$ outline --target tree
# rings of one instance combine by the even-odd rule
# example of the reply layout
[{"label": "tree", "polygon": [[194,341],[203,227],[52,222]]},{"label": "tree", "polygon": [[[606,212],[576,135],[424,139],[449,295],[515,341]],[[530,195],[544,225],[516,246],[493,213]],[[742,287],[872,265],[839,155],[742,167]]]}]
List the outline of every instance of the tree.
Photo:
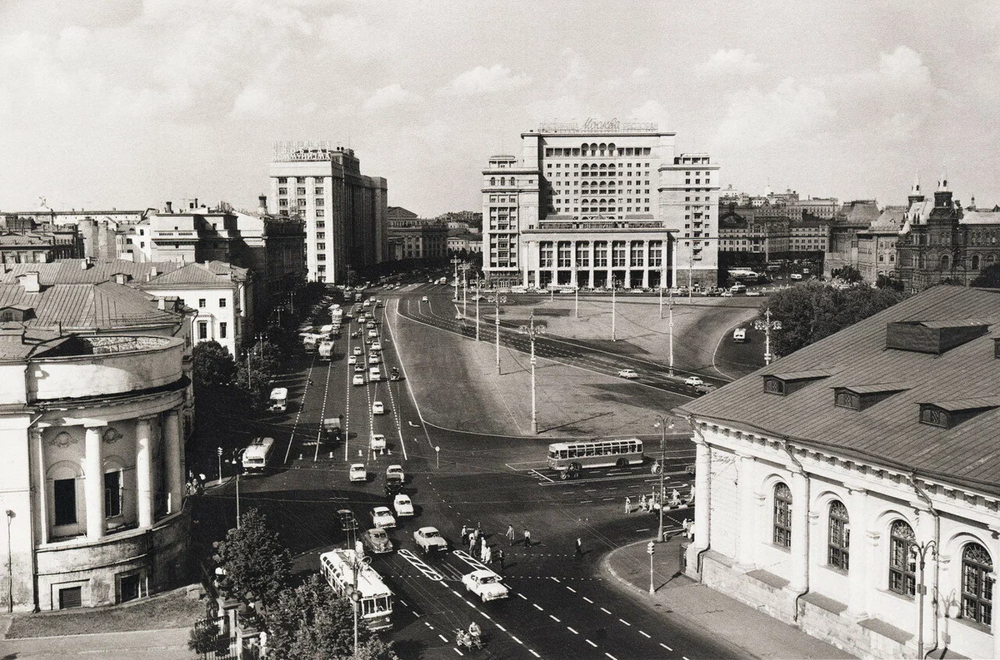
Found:
[{"label": "tree", "polygon": [[224,572],[219,581],[220,590],[226,597],[238,600],[248,605],[258,598],[266,609],[277,602],[281,593],[289,584],[291,572],[291,555],[285,546],[281,543],[277,533],[268,529],[265,516],[253,508],[242,515],[238,527],[229,530],[224,541],[218,544],[216,563]]},{"label": "tree", "polygon": [[236,385],[250,393],[256,401],[261,401],[266,395],[270,388],[272,381],[281,370],[282,358],[281,352],[277,345],[264,339],[252,345],[238,364],[238,372],[236,378]]},{"label": "tree", "polygon": [[844,281],[851,284],[863,281],[863,277],[858,269],[849,265],[832,271],[831,275]]},{"label": "tree", "polygon": [[[772,321],[782,322],[781,330],[771,335],[776,354],[787,355],[889,307],[902,300],[903,294],[890,288],[876,289],[869,287],[859,287],[841,290],[816,282],[804,284],[775,293],[765,305],[770,308]],[[764,318],[764,307],[759,317]]]},{"label": "tree", "polygon": [[188,649],[205,657],[209,654],[221,655],[227,652],[230,644],[228,638],[223,636],[216,621],[212,620],[200,620],[190,632],[188,643]]},{"label": "tree", "polygon": [[228,349],[214,340],[199,342],[193,349],[193,376],[195,385],[199,387],[214,387],[231,385],[236,374],[237,370],[233,356]]},{"label": "tree", "polygon": [[1000,288],[1000,264],[994,264],[982,269],[977,277],[970,282],[970,286],[990,288]]},{"label": "tree", "polygon": [[[331,658],[353,658],[353,610],[349,600],[336,594],[323,579],[314,574],[302,586],[284,591],[274,606],[267,610],[265,621],[269,634],[268,646],[274,656],[291,660],[309,660]],[[359,627],[359,658],[366,660],[399,660],[392,648],[361,623]]]},{"label": "tree", "polygon": [[876,287],[882,289],[892,289],[898,292],[902,292],[904,289],[904,284],[900,281],[894,278],[881,274],[877,276]]}]

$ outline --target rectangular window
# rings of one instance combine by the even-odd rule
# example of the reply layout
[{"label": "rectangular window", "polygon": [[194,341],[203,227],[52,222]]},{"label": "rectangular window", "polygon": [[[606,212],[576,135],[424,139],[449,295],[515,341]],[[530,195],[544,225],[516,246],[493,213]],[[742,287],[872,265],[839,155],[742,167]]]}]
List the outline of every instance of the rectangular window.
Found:
[{"label": "rectangular window", "polygon": [[219,307],[222,308],[226,308],[227,306],[227,302],[226,298],[219,298]]},{"label": "rectangular window", "polygon": [[324,193],[324,188],[322,187],[316,187],[315,192],[316,195],[323,195]]},{"label": "rectangular window", "polygon": [[608,243],[605,241],[596,241],[594,244],[594,267],[607,267],[608,263]]},{"label": "rectangular window", "polygon": [[[318,217],[324,217],[326,212],[322,209],[317,209],[315,212],[315,216]],[[325,224],[321,222],[317,222],[317,227],[321,227]]]},{"label": "rectangular window", "polygon": [[849,557],[850,529],[847,509],[841,502],[835,501],[830,505],[829,514],[828,549],[828,565],[845,571],[849,570]]},{"label": "rectangular window", "polygon": [[322,198],[316,198],[315,201],[315,206],[320,207],[324,206],[324,199]]},{"label": "rectangular window", "polygon": [[317,243],[317,250],[321,250],[321,251],[326,249],[326,247],[325,243]]},{"label": "rectangular window", "polygon": [[297,200],[297,206],[300,208],[305,208],[306,206],[306,200],[301,198]]},{"label": "rectangular window", "polygon": [[631,244],[631,263],[633,267],[644,267],[644,247],[643,243],[638,241]]},{"label": "rectangular window", "polygon": [[77,524],[76,485],[76,479],[62,479],[54,481],[54,492],[55,526]]},{"label": "rectangular window", "polygon": [[297,194],[300,195],[305,195],[306,193],[306,188],[304,187],[298,187],[297,190]]},{"label": "rectangular window", "polygon": [[278,189],[278,194],[281,195],[287,195],[287,189],[288,188],[282,187]]},{"label": "rectangular window", "polygon": [[200,308],[205,308],[206,306],[206,299],[199,299],[198,306]]},{"label": "rectangular window", "polygon": [[122,471],[113,471],[104,474],[104,479],[105,517],[109,518],[122,515]]},{"label": "rectangular window", "polygon": [[790,490],[785,484],[779,484],[774,488],[773,519],[773,544],[789,549],[791,545],[791,530],[792,498]]},{"label": "rectangular window", "polygon": [[553,252],[554,248],[552,242],[544,242],[540,244],[540,267],[547,268],[552,267],[554,258]]},{"label": "rectangular window", "polygon": [[287,183],[287,179],[284,177],[279,177],[278,179],[278,183],[281,184],[285,184]]},{"label": "rectangular window", "polygon": [[612,267],[626,267],[626,246],[624,241],[614,241],[612,244]]},{"label": "rectangular window", "polygon": [[317,260],[320,261],[325,261],[326,259],[326,254],[322,252],[317,254]]},{"label": "rectangular window", "polygon": [[219,329],[219,336],[222,340],[227,338],[228,322],[220,322]]},{"label": "rectangular window", "polygon": [[571,244],[568,242],[560,242],[558,246],[558,266],[561,268],[570,268],[572,260]]},{"label": "rectangular window", "polygon": [[59,609],[69,609],[82,607],[82,587],[78,586],[76,587],[64,588],[59,590]]}]

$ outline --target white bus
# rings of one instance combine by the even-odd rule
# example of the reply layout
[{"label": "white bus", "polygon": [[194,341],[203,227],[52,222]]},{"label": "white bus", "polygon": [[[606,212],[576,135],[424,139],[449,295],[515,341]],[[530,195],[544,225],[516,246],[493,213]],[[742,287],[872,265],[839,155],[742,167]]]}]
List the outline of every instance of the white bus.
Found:
[{"label": "white bus", "polygon": [[355,570],[357,555],[354,550],[335,550],[320,555],[321,573],[331,587],[340,595],[346,595],[355,589],[360,594],[358,616],[373,630],[388,628],[392,626],[392,593],[375,570],[363,562],[360,563],[360,570]]},{"label": "white bus", "polygon": [[285,412],[287,409],[287,400],[288,392],[287,388],[282,387],[278,387],[271,390],[269,398],[269,410],[272,412]]},{"label": "white bus", "polygon": [[605,467],[614,466],[623,468],[629,465],[641,464],[644,459],[642,441],[636,438],[627,438],[576,442],[563,442],[550,444],[547,462],[550,468],[559,472],[560,479],[577,478],[582,468]]},{"label": "white bus", "polygon": [[242,465],[244,474],[263,471],[269,459],[274,447],[274,439],[270,437],[255,438],[243,452],[242,457]]}]

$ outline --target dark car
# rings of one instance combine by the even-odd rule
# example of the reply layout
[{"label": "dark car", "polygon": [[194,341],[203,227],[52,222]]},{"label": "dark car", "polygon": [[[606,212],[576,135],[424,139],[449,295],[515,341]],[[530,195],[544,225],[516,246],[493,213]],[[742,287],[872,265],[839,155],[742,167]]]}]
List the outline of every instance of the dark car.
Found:
[{"label": "dark car", "polygon": [[708,383],[702,383],[694,388],[699,395],[704,395],[713,392],[718,388],[716,386]]},{"label": "dark car", "polygon": [[365,532],[362,536],[362,543],[373,552],[378,554],[391,552],[394,549],[392,543],[385,531],[380,528],[373,528]]},{"label": "dark car", "polygon": [[393,498],[400,493],[403,485],[403,479],[397,475],[390,474],[386,476],[384,487],[385,495],[390,498]]},{"label": "dark car", "polygon": [[358,529],[358,523],[352,511],[348,509],[338,510],[338,518],[339,516],[342,531],[352,531]]}]

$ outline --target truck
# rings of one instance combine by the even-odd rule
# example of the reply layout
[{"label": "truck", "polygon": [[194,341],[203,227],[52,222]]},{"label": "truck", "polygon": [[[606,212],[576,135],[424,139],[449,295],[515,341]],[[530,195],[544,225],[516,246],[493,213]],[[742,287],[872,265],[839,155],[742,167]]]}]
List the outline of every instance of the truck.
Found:
[{"label": "truck", "polygon": [[274,447],[274,439],[270,437],[257,437],[244,450],[242,454],[242,466],[244,475],[256,472],[262,472],[266,466]]},{"label": "truck", "polygon": [[312,353],[316,352],[318,344],[318,339],[316,335],[312,334],[306,334],[303,338],[303,348],[306,353]]},{"label": "truck", "polygon": [[333,356],[334,342],[329,340],[320,341],[318,348],[319,357],[321,361],[331,361]]},{"label": "truck", "polygon": [[344,311],[342,307],[337,304],[333,304],[330,309],[332,322],[335,324],[339,324],[342,323],[344,316]]},{"label": "truck", "polygon": [[278,387],[271,390],[269,409],[272,412],[285,412],[287,409],[287,398],[288,392],[287,388],[282,387]]},{"label": "truck", "polygon": [[328,418],[323,419],[323,431],[326,437],[326,439],[332,441],[340,438],[342,431],[342,419],[341,415],[336,417]]}]

